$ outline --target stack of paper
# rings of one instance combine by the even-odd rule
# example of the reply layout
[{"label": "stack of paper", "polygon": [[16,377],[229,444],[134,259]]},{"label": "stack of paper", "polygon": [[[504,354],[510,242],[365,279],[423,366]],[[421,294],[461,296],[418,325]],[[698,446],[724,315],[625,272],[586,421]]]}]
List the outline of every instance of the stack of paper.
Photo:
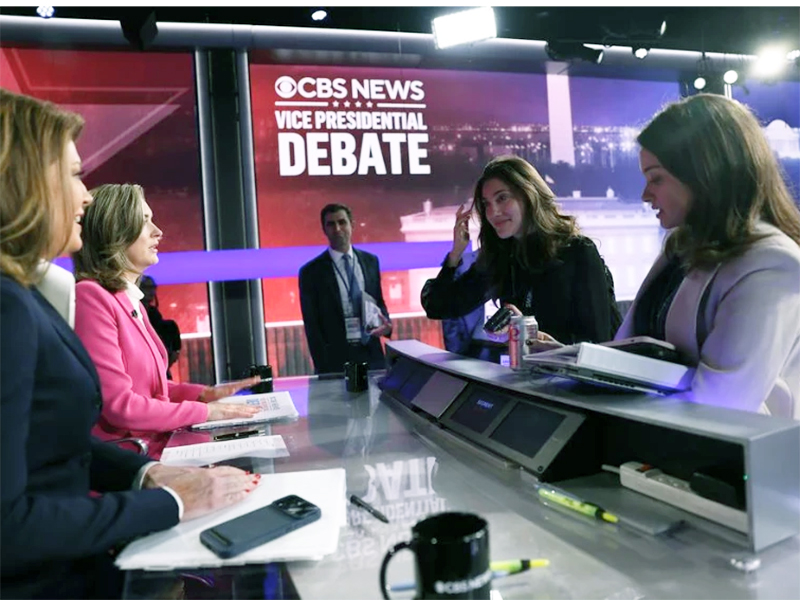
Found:
[{"label": "stack of paper", "polygon": [[[306,471],[263,475],[259,486],[242,502],[204,517],[181,523],[171,529],[148,535],[129,544],[118,556],[115,563],[120,569],[172,570],[178,568],[194,568],[294,560],[318,560],[337,551],[340,528],[346,525],[345,469]],[[268,505],[275,500],[290,494],[295,494],[317,505],[321,510],[321,519],[231,559],[221,559],[200,543],[199,536],[201,531]]]},{"label": "stack of paper", "polygon": [[247,425],[285,419],[292,419],[297,418],[299,414],[288,391],[279,392],[231,396],[218,400],[222,403],[243,404],[260,407],[262,411],[251,417],[209,421],[190,426],[194,430],[198,430],[239,425]]},{"label": "stack of paper", "polygon": [[210,442],[165,448],[159,462],[174,466],[201,466],[241,457],[250,457],[273,458],[289,456],[284,440],[280,435],[272,436],[257,436],[225,441]]}]

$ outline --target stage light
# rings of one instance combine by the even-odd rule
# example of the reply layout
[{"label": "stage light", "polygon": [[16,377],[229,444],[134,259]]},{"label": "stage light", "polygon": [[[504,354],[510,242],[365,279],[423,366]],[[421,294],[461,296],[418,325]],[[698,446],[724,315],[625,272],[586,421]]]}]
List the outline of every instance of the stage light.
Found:
[{"label": "stage light", "polygon": [[705,78],[701,76],[699,76],[694,80],[693,84],[696,90],[702,90],[706,87],[706,83],[707,83]]},{"label": "stage light", "polygon": [[739,80],[739,75],[736,70],[730,69],[725,72],[723,76],[723,80],[726,84],[731,85],[735,84]]},{"label": "stage light", "polygon": [[314,11],[311,15],[311,19],[315,21],[322,21],[328,16],[326,11],[323,9],[319,9]]},{"label": "stage light", "polygon": [[634,46],[632,49],[633,55],[638,59],[644,59],[649,53],[649,48],[644,47],[640,46]]},{"label": "stage light", "polygon": [[597,64],[601,63],[604,54],[602,49],[594,49],[578,42],[568,42],[550,41],[546,44],[545,51],[551,60],[560,61],[581,60]]},{"label": "stage light", "polygon": [[50,6],[37,6],[36,13],[41,17],[47,19],[53,17],[55,13],[54,7]]},{"label": "stage light", "polygon": [[481,7],[435,18],[432,22],[432,29],[436,47],[440,49],[451,47],[456,45],[475,42],[497,37],[496,25],[494,13],[492,7]]},{"label": "stage light", "polygon": [[667,24],[666,20],[663,20],[659,29],[659,37],[663,37],[665,33],[667,28]]},{"label": "stage light", "polygon": [[800,56],[800,49],[795,49],[788,52],[787,53],[786,58],[788,61],[792,61],[797,60]]},{"label": "stage light", "polygon": [[786,63],[786,53],[775,47],[766,48],[759,53],[757,60],[753,68],[753,74],[757,76],[768,78],[778,75],[784,67]]}]

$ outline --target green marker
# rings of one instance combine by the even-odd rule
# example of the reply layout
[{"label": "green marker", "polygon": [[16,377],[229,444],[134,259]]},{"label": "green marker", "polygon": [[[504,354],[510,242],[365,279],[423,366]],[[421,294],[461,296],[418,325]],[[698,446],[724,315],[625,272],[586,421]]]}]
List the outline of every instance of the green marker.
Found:
[{"label": "green marker", "polygon": [[591,503],[585,502],[549,487],[539,484],[537,487],[537,492],[541,498],[587,516],[591,517],[611,523],[616,523],[619,521],[618,517]]}]

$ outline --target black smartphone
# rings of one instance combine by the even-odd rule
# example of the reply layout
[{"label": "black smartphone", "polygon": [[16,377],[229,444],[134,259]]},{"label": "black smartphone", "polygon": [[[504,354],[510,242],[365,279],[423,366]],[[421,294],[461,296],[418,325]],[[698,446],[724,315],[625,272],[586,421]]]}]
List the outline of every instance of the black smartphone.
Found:
[{"label": "black smartphone", "polygon": [[231,558],[255,547],[266,543],[290,532],[320,519],[321,511],[316,505],[296,495],[290,495],[279,499],[267,506],[202,531],[200,535],[200,542],[222,558]]},{"label": "black smartphone", "polygon": [[502,307],[493,314],[484,325],[484,330],[491,333],[494,333],[500,330],[508,324],[513,314],[512,310],[507,307]]}]

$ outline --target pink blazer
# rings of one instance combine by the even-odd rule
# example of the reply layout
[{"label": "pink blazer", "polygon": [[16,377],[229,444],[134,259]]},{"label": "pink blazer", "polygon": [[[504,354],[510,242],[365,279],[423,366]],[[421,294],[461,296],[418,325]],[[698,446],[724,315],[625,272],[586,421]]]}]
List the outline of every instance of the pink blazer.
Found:
[{"label": "pink blazer", "polygon": [[135,307],[143,316],[143,322],[133,315],[134,307],[125,291],[110,293],[93,280],[83,280],[76,284],[75,331],[85,346],[95,365],[100,379],[103,402],[102,413],[92,432],[98,438],[106,440],[130,436],[141,437],[150,443],[150,455],[158,459],[172,429],[207,421],[208,407],[197,399],[205,386],[194,384],[176,384],[166,378],[167,352],[152,326],[141,303]]}]

